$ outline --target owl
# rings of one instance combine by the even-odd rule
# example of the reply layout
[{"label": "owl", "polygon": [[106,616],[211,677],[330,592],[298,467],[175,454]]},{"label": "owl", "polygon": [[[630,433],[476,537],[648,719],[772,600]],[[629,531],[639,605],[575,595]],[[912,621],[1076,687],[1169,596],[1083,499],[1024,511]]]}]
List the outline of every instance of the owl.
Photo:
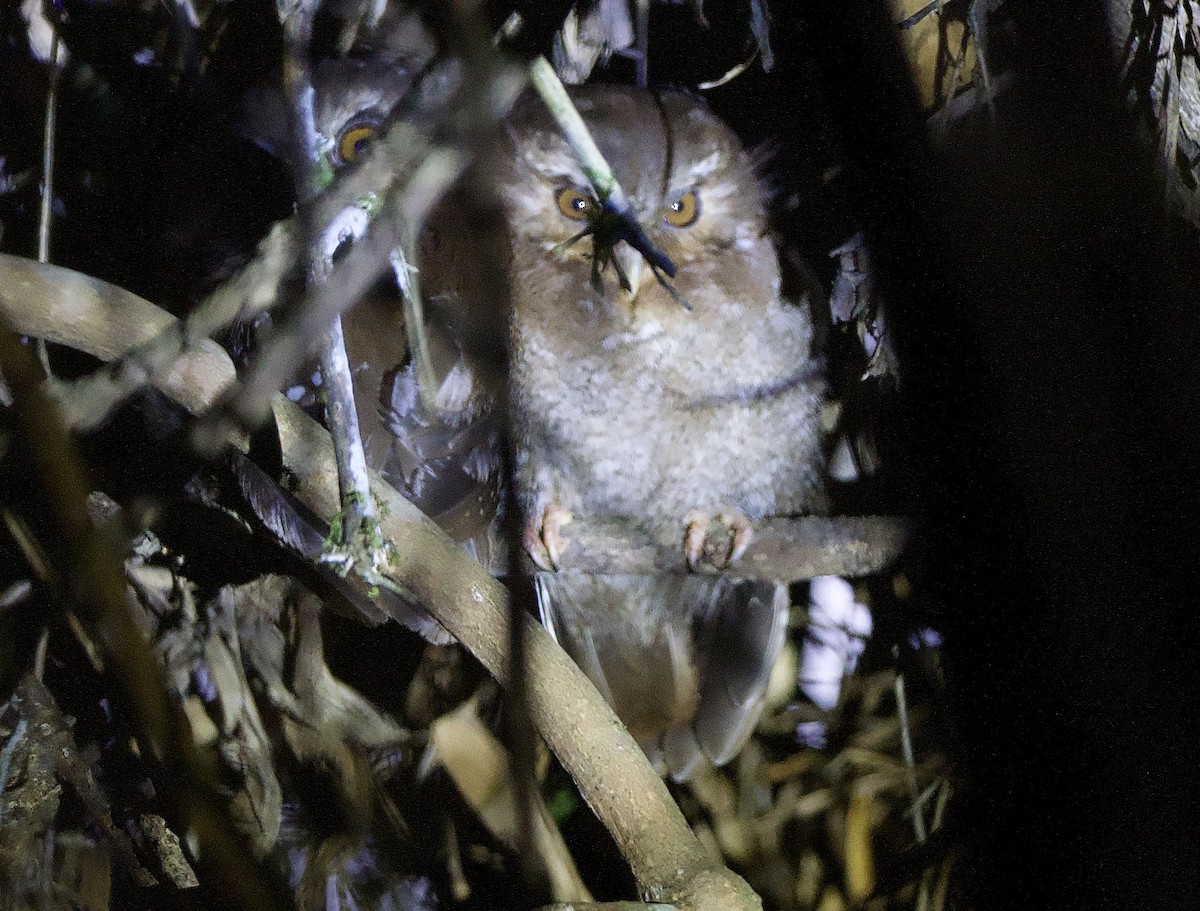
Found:
[{"label": "owl", "polygon": [[[709,520],[719,516],[735,529],[733,551],[742,549],[751,519],[824,510],[819,419],[825,389],[814,359],[809,301],[786,299],[755,165],[734,134],[700,100],[686,94],[612,86],[573,88],[572,99],[626,192],[650,240],[678,267],[669,284],[631,248],[599,249],[590,233],[603,213],[570,149],[538,100],[530,97],[513,111],[496,154],[487,158],[502,208],[501,256],[477,255],[490,236],[471,214],[470,191],[459,189],[434,211],[421,239],[419,261],[441,409],[433,414],[423,407],[406,358],[396,296],[366,300],[344,318],[369,462],[485,563],[495,531],[502,477],[497,426],[505,390],[514,464],[510,467],[530,555],[544,567],[534,578],[542,621],[601,691],[662,773],[685,779],[704,756],[719,764],[736,754],[760,717],[769,673],[785,639],[789,603],[784,585],[711,576],[606,576],[554,570],[561,526],[573,516],[619,516],[673,528],[692,563],[704,549]],[[318,125],[339,155],[352,160],[372,121],[355,107],[363,90],[341,72],[317,84]],[[480,367],[479,346],[463,339],[494,323],[506,295],[512,304],[492,343],[509,348],[508,384]],[[498,276],[480,263],[487,258],[505,264]]]},{"label": "owl", "polygon": [[789,602],[784,585],[701,575],[670,577],[601,576],[552,571],[562,525],[573,516],[617,516],[673,525],[692,563],[702,551],[710,518],[720,515],[735,529],[734,550],[741,550],[752,518],[820,512],[825,508],[819,417],[825,387],[814,359],[810,303],[783,297],[779,258],[770,237],[763,193],[751,158],[731,131],[700,100],[684,93],[589,85],[571,92],[575,103],[652,241],[678,268],[670,284],[623,243],[613,250],[611,267],[596,274],[597,249],[586,235],[602,211],[571,151],[539,102],[523,103],[509,119],[507,151],[497,169],[510,243],[510,401],[517,495],[526,518],[526,547],[546,568],[535,579],[542,620],[605,696],[661,771],[685,779],[704,755],[719,765],[737,753],[761,714],[768,676],[785,638]]},{"label": "owl", "polygon": [[[463,304],[485,298],[478,286],[489,278],[465,251],[481,242],[461,216],[464,202],[458,192],[434,214],[420,241],[422,283],[427,286],[427,335],[433,374],[438,378],[438,409],[424,408],[408,354],[401,299],[393,281],[383,281],[343,316],[343,332],[354,383],[358,419],[367,462],[486,566],[492,564],[500,502],[500,438],[494,404],[503,380],[463,352]],[[335,173],[356,164],[399,106],[410,117],[441,105],[454,83],[455,71],[418,75],[433,52],[416,16],[404,15],[386,29],[387,48],[364,58],[327,59],[313,68],[314,122],[323,160]],[[278,84],[256,86],[244,103],[242,133],[296,171],[285,100]],[[284,390],[292,400],[318,411],[322,378],[315,360],[302,368]],[[442,641],[440,627],[422,622],[413,624],[427,637]]]}]

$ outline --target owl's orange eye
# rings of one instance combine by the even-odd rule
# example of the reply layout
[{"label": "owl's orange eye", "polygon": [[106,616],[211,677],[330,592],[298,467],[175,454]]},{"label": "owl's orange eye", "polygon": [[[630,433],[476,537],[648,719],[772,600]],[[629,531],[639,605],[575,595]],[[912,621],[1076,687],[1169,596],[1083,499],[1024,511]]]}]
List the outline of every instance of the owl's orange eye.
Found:
[{"label": "owl's orange eye", "polygon": [[699,216],[700,210],[698,197],[695,191],[688,191],[667,207],[664,219],[669,225],[680,228],[687,227],[693,224]]},{"label": "owl's orange eye", "polygon": [[349,165],[357,161],[364,153],[368,144],[376,136],[377,126],[373,123],[365,123],[360,121],[349,124],[337,137],[336,152],[337,163],[341,166]]},{"label": "owl's orange eye", "polygon": [[556,201],[559,211],[568,218],[579,221],[588,221],[596,214],[597,204],[592,198],[579,190],[572,187],[561,188],[556,193]]}]

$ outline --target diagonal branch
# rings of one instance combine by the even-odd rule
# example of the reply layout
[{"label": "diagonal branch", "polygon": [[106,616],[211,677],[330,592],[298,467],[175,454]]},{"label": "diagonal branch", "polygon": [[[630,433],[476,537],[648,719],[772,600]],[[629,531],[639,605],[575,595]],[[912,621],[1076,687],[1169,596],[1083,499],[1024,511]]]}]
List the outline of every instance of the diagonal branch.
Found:
[{"label": "diagonal branch", "polygon": [[[594,687],[534,618],[521,614],[527,648],[528,708],[533,724],[575,780],[583,796],[623,850],[644,895],[692,911],[702,907],[756,911],[762,904],[745,882],[713,860],[693,834],[657,773]],[[507,591],[429,519],[374,474],[371,484],[384,506],[381,530],[396,546],[387,575],[397,587],[410,592],[505,685],[510,679],[509,605]],[[293,496],[327,522],[340,510],[336,471],[329,434],[284,397],[277,394],[271,402],[286,467],[299,482]],[[95,354],[95,348],[83,330],[105,322],[103,311],[92,311],[63,329],[63,342]],[[0,299],[4,312],[19,333],[27,330],[28,311],[37,309],[39,302],[14,293]]]}]

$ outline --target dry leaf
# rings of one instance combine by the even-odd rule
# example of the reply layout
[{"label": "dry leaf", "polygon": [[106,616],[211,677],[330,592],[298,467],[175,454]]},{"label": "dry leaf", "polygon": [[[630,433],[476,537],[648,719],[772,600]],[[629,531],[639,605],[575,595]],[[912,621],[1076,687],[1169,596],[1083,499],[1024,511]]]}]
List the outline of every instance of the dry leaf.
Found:
[{"label": "dry leaf", "polygon": [[866,794],[855,794],[851,799],[847,810],[845,834],[845,872],[848,897],[855,903],[865,899],[873,892],[875,884],[875,871],[870,824],[872,797]]},{"label": "dry leaf", "polygon": [[[430,729],[430,743],[460,793],[495,837],[514,848],[518,846],[518,823],[515,798],[512,790],[509,757],[504,747],[481,722],[476,712],[476,704],[473,698],[433,723]],[[561,902],[592,902],[592,898],[578,873],[571,855],[540,796],[534,794],[533,840],[544,862],[555,900]]]}]

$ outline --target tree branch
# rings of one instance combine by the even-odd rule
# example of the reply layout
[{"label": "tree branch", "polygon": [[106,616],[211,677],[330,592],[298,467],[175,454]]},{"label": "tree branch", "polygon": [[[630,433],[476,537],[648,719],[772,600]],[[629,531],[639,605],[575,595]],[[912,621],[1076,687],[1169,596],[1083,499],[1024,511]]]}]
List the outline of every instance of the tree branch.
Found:
[{"label": "tree branch", "polygon": [[[702,571],[738,578],[752,578],[791,582],[827,575],[857,577],[880,571],[899,556],[908,540],[907,522],[895,517],[872,516],[864,517],[834,517],[770,518],[753,523],[754,533],[751,544],[739,560],[719,568],[706,551]],[[586,518],[576,519],[562,528],[561,535],[565,544],[558,560],[559,569],[614,574],[691,573],[683,553],[683,526],[650,527],[625,518]]]},{"label": "tree branch", "polygon": [[[533,724],[575,780],[583,797],[612,835],[628,860],[645,898],[673,903],[685,911],[707,908],[756,911],[762,904],[748,884],[708,856],[642,752],[590,682],[538,622],[527,615],[523,618],[527,647],[528,707]],[[504,588],[428,518],[373,473],[371,485],[385,507],[380,527],[396,548],[386,575],[401,589],[409,591],[505,685],[509,682],[508,596]],[[328,433],[280,394],[272,400],[285,466],[299,482],[293,494],[301,503],[328,522],[340,508],[335,462]],[[104,311],[89,310],[84,302],[81,313],[58,334],[62,342],[95,354],[95,346],[84,330],[106,324]],[[29,310],[37,310],[40,302],[25,295],[17,285],[0,302],[0,310],[19,332],[28,332]]]},{"label": "tree branch", "polygon": [[[221,347],[207,338],[192,348],[184,344],[173,345],[171,354],[145,362],[128,356],[130,351],[156,339],[182,339],[181,324],[155,305],[125,290],[74,271],[6,254],[0,254],[0,285],[7,293],[0,310],[19,333],[80,349],[106,362],[126,358],[96,374],[90,389],[115,404],[123,395],[109,400],[108,391],[133,391],[150,381],[193,414],[206,409],[235,378],[233,365]],[[94,398],[61,393],[64,385],[55,383],[54,390],[68,428],[82,430],[95,425]]]},{"label": "tree branch", "polygon": [[[171,332],[171,317],[149,302],[122,289],[66,269],[0,253],[0,285],[10,290],[1,314],[20,332],[77,348],[107,361],[120,357],[123,348],[156,334]],[[741,559],[719,571],[728,576],[795,581],[822,575],[862,576],[880,570],[896,559],[907,541],[907,525],[901,518],[879,517],[776,518],[755,522],[753,542]],[[563,527],[562,568],[590,572],[625,573],[689,573],[681,548],[681,530],[672,526],[651,527],[625,519],[581,517]],[[208,341],[181,358],[173,368],[156,375],[156,386],[192,413],[203,412],[234,380],[234,367],[218,345]],[[502,553],[489,569],[495,575],[507,573],[507,561]],[[87,424],[69,411],[65,416],[68,426],[79,429]],[[710,559],[704,566],[705,572],[719,572]]]}]

